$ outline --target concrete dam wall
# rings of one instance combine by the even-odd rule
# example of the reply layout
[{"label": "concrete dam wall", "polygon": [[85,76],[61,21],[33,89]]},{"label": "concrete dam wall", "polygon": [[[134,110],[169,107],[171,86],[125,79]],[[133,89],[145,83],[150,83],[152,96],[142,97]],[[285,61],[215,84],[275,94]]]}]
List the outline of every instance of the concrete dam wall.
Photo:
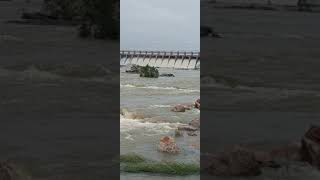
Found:
[{"label": "concrete dam wall", "polygon": [[147,65],[155,67],[173,68],[178,69],[200,69],[200,53],[198,52],[174,52],[152,51],[120,51],[120,65],[123,65],[121,66],[132,64],[141,66],[145,66]]}]

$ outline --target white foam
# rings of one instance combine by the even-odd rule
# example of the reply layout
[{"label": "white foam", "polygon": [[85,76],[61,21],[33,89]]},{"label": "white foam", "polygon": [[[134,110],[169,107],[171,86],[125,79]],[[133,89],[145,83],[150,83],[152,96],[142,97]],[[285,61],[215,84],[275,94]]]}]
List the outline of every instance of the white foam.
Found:
[{"label": "white foam", "polygon": [[196,92],[200,92],[200,90],[190,89],[185,89],[173,87],[166,87],[150,86],[138,86],[130,84],[126,84],[124,85],[120,84],[120,87],[131,88],[136,88],[147,89],[162,90],[173,90],[182,91],[188,93]]},{"label": "white foam", "polygon": [[170,105],[152,105],[149,107],[154,108],[168,108],[173,106]]},{"label": "white foam", "polygon": [[120,133],[124,135],[126,140],[134,140],[133,134],[137,134],[134,132],[138,131],[142,133],[147,136],[157,135],[162,134],[166,134],[175,129],[181,124],[179,123],[153,123],[144,121],[137,119],[130,119],[126,118],[122,115],[120,115]]}]

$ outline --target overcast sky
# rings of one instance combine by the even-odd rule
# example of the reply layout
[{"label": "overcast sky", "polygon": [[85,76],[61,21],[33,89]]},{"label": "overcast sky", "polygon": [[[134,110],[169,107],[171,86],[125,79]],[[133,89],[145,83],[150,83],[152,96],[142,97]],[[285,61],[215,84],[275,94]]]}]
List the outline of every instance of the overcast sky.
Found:
[{"label": "overcast sky", "polygon": [[193,50],[198,51],[200,48],[200,0],[121,0],[121,19],[120,23],[121,27],[120,34],[121,32],[121,50]]}]

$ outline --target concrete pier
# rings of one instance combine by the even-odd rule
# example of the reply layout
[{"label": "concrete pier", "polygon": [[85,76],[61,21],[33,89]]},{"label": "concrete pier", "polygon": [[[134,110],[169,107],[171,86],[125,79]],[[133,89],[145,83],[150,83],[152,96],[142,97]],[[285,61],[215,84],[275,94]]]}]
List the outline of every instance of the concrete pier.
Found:
[{"label": "concrete pier", "polygon": [[127,51],[123,50],[125,51],[120,51],[120,65],[126,65],[133,64],[143,66],[150,65],[148,66],[159,67],[171,68],[180,69],[200,69],[200,53],[198,52],[176,52],[154,51]]}]

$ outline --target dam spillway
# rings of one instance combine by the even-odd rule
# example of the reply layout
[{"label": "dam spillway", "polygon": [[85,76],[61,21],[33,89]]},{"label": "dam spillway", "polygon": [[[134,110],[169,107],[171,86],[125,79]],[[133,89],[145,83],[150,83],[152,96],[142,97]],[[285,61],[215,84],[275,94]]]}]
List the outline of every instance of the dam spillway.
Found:
[{"label": "dam spillway", "polygon": [[200,53],[198,52],[174,52],[154,51],[120,51],[120,65],[123,66],[133,64],[133,65],[146,66],[148,65],[154,67],[172,68],[179,69],[200,69]]}]

